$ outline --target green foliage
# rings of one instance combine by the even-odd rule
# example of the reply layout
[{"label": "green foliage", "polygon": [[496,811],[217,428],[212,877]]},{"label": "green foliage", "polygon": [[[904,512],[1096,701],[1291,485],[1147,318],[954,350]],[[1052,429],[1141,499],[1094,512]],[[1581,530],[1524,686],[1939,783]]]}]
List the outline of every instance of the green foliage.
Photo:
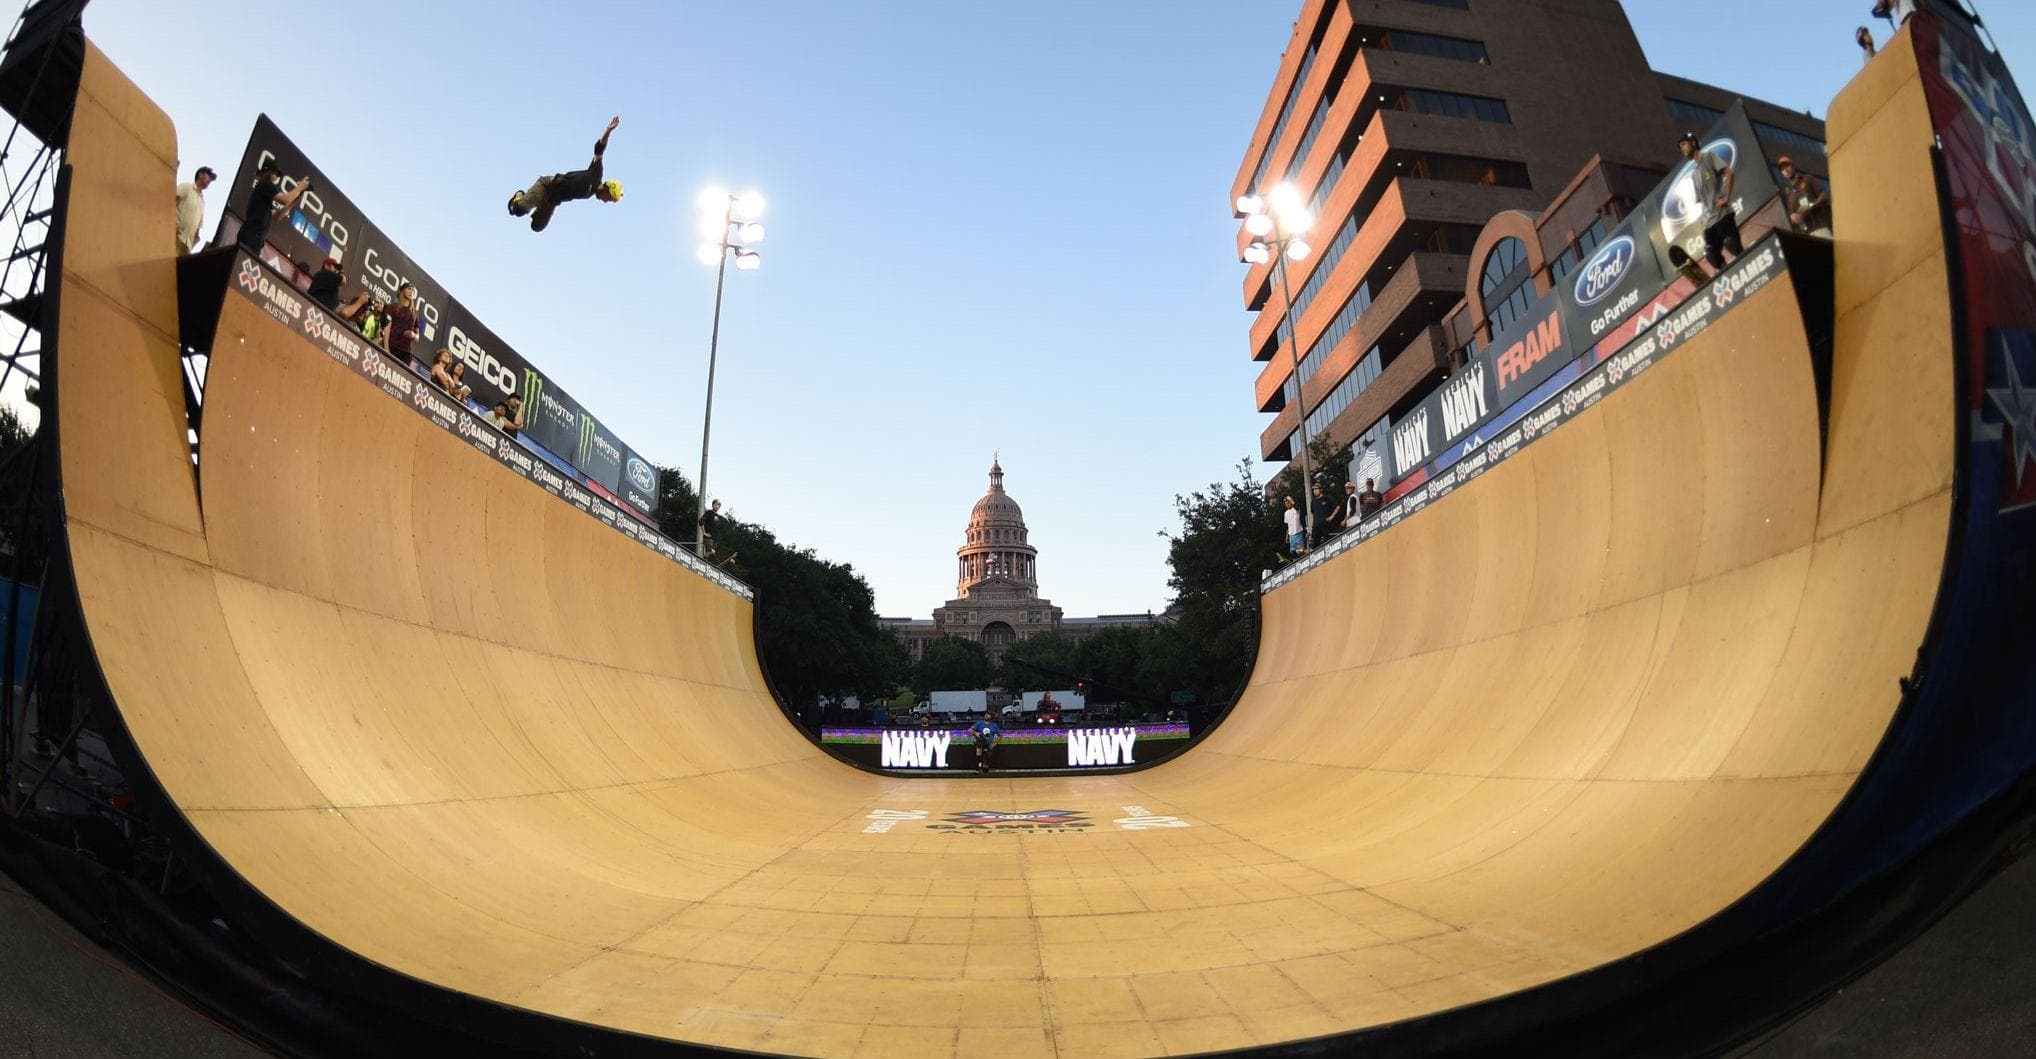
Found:
[{"label": "green foliage", "polygon": [[944,636],[926,643],[919,663],[910,670],[911,688],[922,697],[934,690],[957,690],[986,688],[990,685],[995,674],[986,649],[981,643],[953,636]]},{"label": "green foliage", "polygon": [[1010,645],[997,672],[997,684],[1009,692],[1065,689],[1072,686],[1081,665],[1081,656],[1076,644],[1065,636],[1050,631],[1026,636]]},{"label": "green foliage", "polygon": [[[872,590],[851,565],[824,560],[810,550],[783,543],[766,527],[742,521],[724,504],[722,527],[716,538],[716,557],[735,557],[728,569],[751,585],[757,592],[758,649],[765,668],[785,702],[806,717],[818,696],[855,695],[867,702],[895,694],[907,673],[907,655],[903,644],[877,621]],[[685,476],[674,468],[661,468],[660,526],[667,535],[689,546],[695,536],[697,494]]]},{"label": "green foliage", "polygon": [[[1347,443],[1339,446],[1331,443],[1326,436],[1318,436],[1308,445],[1313,483],[1322,487],[1331,500],[1343,497],[1345,484],[1349,479],[1349,469],[1354,457],[1352,446]],[[1274,477],[1266,492],[1273,497],[1294,496],[1297,503],[1301,503],[1302,492],[1297,488],[1300,478],[1300,462],[1296,460]]]},{"label": "green foliage", "polygon": [[1277,563],[1283,532],[1279,511],[1252,475],[1250,459],[1239,463],[1234,481],[1213,483],[1204,490],[1176,497],[1176,510],[1182,525],[1176,534],[1163,534],[1169,541],[1170,586],[1175,593],[1170,622],[1157,636],[1147,656],[1146,679],[1171,691],[1192,691],[1205,703],[1227,702],[1240,690],[1255,655],[1261,574]]}]

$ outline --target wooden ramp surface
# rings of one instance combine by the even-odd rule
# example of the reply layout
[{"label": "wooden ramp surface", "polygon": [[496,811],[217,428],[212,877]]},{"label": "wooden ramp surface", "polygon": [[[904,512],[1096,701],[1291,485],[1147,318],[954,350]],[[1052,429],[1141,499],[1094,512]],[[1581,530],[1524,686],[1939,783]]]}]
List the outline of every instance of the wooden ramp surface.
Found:
[{"label": "wooden ramp surface", "polygon": [[[1854,781],[1886,726],[1936,591],[1947,531],[1953,436],[1946,279],[1934,209],[1860,216],[1864,203],[1931,203],[1927,119],[1911,58],[1883,56],[1832,110],[1839,312],[1828,457],[1823,457],[1803,320],[1784,278],[1582,416],[1416,517],[1268,597],[1256,675],[1228,722],[1196,750],[1142,774],[1061,779],[895,780],[836,764],[791,730],[763,687],[746,604],[543,494],[372,387],[243,299],[229,296],[216,335],[196,474],[185,449],[168,222],[176,137],[164,115],[93,50],[72,137],[73,200],[63,279],[59,408],[69,541],[92,639],[125,723],[162,787],[225,866],[307,929],[379,966],[461,994],[659,1038],[809,1054],[1151,1054],[1269,1043],[1367,1027],[1489,999],[1601,965],[1686,931],[1750,890],[1800,846]],[[945,829],[953,813],[1062,810],[1084,818],[1028,833]]]}]

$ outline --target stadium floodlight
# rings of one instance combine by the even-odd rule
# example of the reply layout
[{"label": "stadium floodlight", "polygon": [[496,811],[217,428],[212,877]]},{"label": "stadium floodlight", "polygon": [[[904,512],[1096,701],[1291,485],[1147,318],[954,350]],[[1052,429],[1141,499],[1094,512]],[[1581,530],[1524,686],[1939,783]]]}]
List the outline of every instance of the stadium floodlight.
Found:
[{"label": "stadium floodlight", "polygon": [[[1233,205],[1245,217],[1244,228],[1255,239],[1242,250],[1242,259],[1252,266],[1274,262],[1275,280],[1281,292],[1285,314],[1290,322],[1294,308],[1286,263],[1290,261],[1304,261],[1314,250],[1304,237],[1315,220],[1298,186],[1282,180],[1262,196],[1255,193],[1238,196]],[[1314,536],[1313,506],[1306,501],[1313,482],[1306,403],[1295,328],[1285,327],[1291,377],[1299,396],[1296,410],[1302,479],[1300,505],[1309,540]]]},{"label": "stadium floodlight", "polygon": [[761,254],[747,245],[763,240],[763,226],[754,220],[765,208],[762,194],[752,190],[736,195],[718,187],[708,187],[695,198],[701,212],[701,232],[714,241],[700,246],[701,261],[718,266],[710,344],[702,436],[702,450],[697,487],[695,554],[704,559],[705,528],[704,519],[708,503],[708,477],[714,381],[718,359],[719,326],[727,266],[732,256],[738,271],[756,271],[761,265]]}]

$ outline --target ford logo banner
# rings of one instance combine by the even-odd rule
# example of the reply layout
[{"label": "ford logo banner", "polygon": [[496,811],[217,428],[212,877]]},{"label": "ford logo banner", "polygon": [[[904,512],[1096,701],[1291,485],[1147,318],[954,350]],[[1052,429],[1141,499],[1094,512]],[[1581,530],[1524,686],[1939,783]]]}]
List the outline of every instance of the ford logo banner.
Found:
[{"label": "ford logo banner", "polygon": [[626,474],[630,482],[645,493],[654,493],[656,489],[655,479],[651,468],[646,461],[632,455],[627,464]]},{"label": "ford logo banner", "polygon": [[1574,299],[1579,306],[1587,307],[1599,301],[1614,289],[1629,270],[1634,260],[1636,249],[1635,239],[1629,234],[1621,234],[1602,245],[1582,267],[1573,288]]}]

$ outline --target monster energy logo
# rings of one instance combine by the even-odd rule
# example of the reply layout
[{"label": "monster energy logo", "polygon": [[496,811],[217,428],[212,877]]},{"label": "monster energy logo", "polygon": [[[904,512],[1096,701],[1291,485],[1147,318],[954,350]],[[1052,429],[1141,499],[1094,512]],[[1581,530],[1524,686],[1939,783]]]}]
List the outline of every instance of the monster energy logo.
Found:
[{"label": "monster energy logo", "polygon": [[583,468],[587,466],[595,443],[596,425],[590,416],[580,416],[579,421],[579,433],[577,442],[575,464]]}]

